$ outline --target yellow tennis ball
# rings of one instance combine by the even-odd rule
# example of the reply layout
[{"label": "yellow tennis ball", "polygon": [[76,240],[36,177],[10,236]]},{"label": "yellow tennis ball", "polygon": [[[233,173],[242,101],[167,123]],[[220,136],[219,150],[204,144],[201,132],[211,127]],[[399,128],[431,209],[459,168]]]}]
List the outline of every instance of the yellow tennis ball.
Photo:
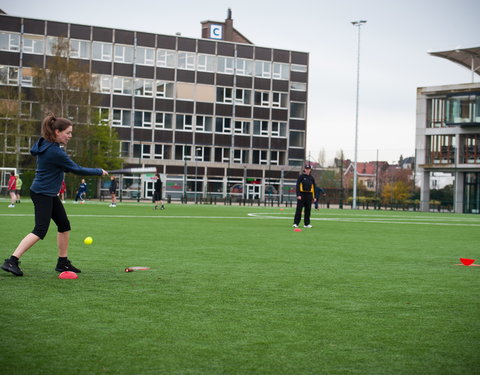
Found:
[{"label": "yellow tennis ball", "polygon": [[91,245],[93,242],[93,238],[89,236],[90,237],[87,237],[84,239],[84,243],[87,245]]}]

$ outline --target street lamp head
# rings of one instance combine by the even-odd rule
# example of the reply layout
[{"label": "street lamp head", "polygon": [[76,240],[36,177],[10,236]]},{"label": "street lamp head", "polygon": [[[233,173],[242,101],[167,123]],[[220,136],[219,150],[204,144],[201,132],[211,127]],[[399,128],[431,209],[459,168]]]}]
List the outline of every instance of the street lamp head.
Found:
[{"label": "street lamp head", "polygon": [[352,21],[351,24],[355,26],[360,26],[368,22],[365,20],[360,20],[358,21]]}]

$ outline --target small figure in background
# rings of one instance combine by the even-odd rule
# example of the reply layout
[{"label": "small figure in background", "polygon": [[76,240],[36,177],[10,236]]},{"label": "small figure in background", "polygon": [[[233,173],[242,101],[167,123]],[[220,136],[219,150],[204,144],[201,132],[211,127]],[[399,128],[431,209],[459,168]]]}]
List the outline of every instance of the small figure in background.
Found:
[{"label": "small figure in background", "polygon": [[117,182],[115,176],[111,176],[111,180],[109,188],[109,192],[111,195],[111,203],[109,207],[116,207],[116,198]]}]

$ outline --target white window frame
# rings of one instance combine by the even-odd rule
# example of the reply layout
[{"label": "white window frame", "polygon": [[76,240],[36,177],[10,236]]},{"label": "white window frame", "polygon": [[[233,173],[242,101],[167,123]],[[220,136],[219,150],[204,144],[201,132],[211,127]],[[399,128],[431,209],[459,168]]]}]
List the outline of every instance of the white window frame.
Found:
[{"label": "white window frame", "polygon": [[[164,159],[165,151],[165,145],[156,143],[153,147],[153,159]],[[161,149],[160,150],[160,153],[157,152],[157,148]]]},{"label": "white window frame", "polygon": [[157,49],[157,58],[156,63],[158,67],[175,68],[176,66],[176,52],[172,50]]},{"label": "white window frame", "polygon": [[279,92],[272,92],[272,107],[277,108],[288,108],[288,97],[287,93]]},{"label": "white window frame", "polygon": [[217,62],[217,71],[218,73],[227,74],[234,74],[235,60],[233,57],[219,56],[218,55]]},{"label": "white window frame", "polygon": [[[19,52],[20,50],[20,34],[4,32],[0,32],[0,40],[4,40],[0,44],[0,50],[7,51],[15,52]],[[1,47],[3,43],[4,45],[5,43],[5,47]]]},{"label": "white window frame", "polygon": [[[304,148],[305,146],[305,132],[303,131],[290,130],[289,133],[289,148]],[[293,133],[297,134],[300,137],[301,143],[300,145],[293,145],[291,141],[293,138]]]},{"label": "white window frame", "polygon": [[128,141],[121,141],[119,145],[119,153],[120,157],[130,157],[130,142]]},{"label": "white window frame", "polygon": [[[215,131],[216,133],[227,134],[231,134],[232,132],[232,119],[229,117],[216,117],[215,122]],[[217,127],[220,122],[221,129],[219,130],[218,131]]]},{"label": "white window frame", "polygon": [[[215,147],[214,150],[214,157],[214,161],[224,163],[226,163],[230,161],[230,156],[231,158],[230,151],[231,153],[230,148],[226,147]],[[216,152],[215,151],[217,149],[221,150],[221,160],[219,161],[216,160],[215,157]]]},{"label": "white window frame", "polygon": [[217,95],[216,102],[221,103],[232,104],[233,102],[232,96],[233,94],[233,89],[230,87],[217,87]]},{"label": "white window frame", "polygon": [[212,132],[212,129],[213,119],[211,116],[197,115],[196,118],[195,126],[195,130],[198,132]]},{"label": "white window frame", "polygon": [[268,61],[256,60],[255,63],[255,75],[256,77],[265,78],[271,78],[271,75],[272,63]]},{"label": "white window frame", "polygon": [[[263,165],[267,165],[268,163],[268,155],[267,150],[253,150],[252,155],[252,164]],[[258,153],[258,163],[256,163],[254,162],[256,153]]]},{"label": "white window frame", "polygon": [[53,47],[58,45],[59,39],[58,37],[51,36],[47,36],[46,41],[46,46],[45,51],[46,49],[46,55],[52,56],[56,55],[55,54],[53,50]]},{"label": "white window frame", "polygon": [[[112,57],[113,47],[112,43],[93,41],[92,44],[92,60],[101,61],[105,61],[110,62],[112,61]],[[98,49],[98,51],[99,57],[95,57],[95,50]]]},{"label": "white window frame", "polygon": [[233,163],[244,164],[248,164],[249,162],[248,158],[249,152],[248,154],[248,149],[234,149],[233,152]]},{"label": "white window frame", "polygon": [[137,46],[136,48],[135,61],[136,65],[154,66],[155,62],[155,49],[153,48]]},{"label": "white window frame", "polygon": [[298,91],[305,92],[307,89],[307,84],[305,83],[299,82],[295,82],[291,81],[290,84],[290,90],[293,91]]},{"label": "white window frame", "polygon": [[111,113],[110,108],[106,107],[96,107],[95,106],[94,111],[98,112],[99,116],[99,121],[98,125],[108,125],[110,121],[110,115]]},{"label": "white window frame", "polygon": [[[175,86],[173,82],[163,81],[158,80],[156,81],[155,94],[157,98],[174,98],[174,88]],[[159,87],[163,87],[163,89],[159,89]]]},{"label": "white window frame", "polygon": [[[5,82],[4,80],[3,84],[8,85],[18,85],[19,83],[19,68],[17,67],[2,65],[0,65],[0,70],[2,70],[5,72],[4,76],[5,78]],[[0,85],[2,83],[1,79],[0,81]],[[1,78],[1,73],[0,76]]]},{"label": "white window frame", "polygon": [[307,71],[307,67],[306,65],[296,64],[291,64],[290,70],[294,72],[299,72],[306,73]]},{"label": "white window frame", "polygon": [[136,78],[134,81],[134,96],[141,97],[153,97],[153,84],[154,80],[150,79]]},{"label": "white window frame", "polygon": [[91,43],[90,41],[73,39],[70,39],[70,55],[68,55],[72,58],[85,59],[87,60],[90,59],[90,55]]},{"label": "white window frame", "polygon": [[171,113],[159,112],[155,112],[155,114],[154,125],[156,129],[172,129],[172,115]]},{"label": "white window frame", "polygon": [[196,57],[195,53],[179,51],[177,54],[177,65],[178,69],[189,70],[195,70],[195,63]]},{"label": "white window frame", "polygon": [[280,165],[280,151],[272,150],[270,152],[270,164],[273,165]]},{"label": "white window frame", "polygon": [[271,126],[271,136],[274,137],[286,137],[286,132],[287,124],[286,122],[272,121]]},{"label": "white window frame", "polygon": [[237,88],[236,90],[235,88],[235,97],[234,99],[236,104],[243,105],[250,105],[251,103],[251,90],[247,89],[241,89]]},{"label": "white window frame", "polygon": [[43,55],[45,50],[45,40],[44,36],[36,35],[30,35],[24,34],[22,38],[22,49],[23,53],[35,54],[39,55]]},{"label": "white window frame", "polygon": [[[135,110],[133,113],[133,126],[137,128],[151,128],[152,126],[152,111],[143,111]],[[141,124],[137,124],[137,116],[140,115],[141,119]]]},{"label": "white window frame", "polygon": [[274,62],[273,64],[272,73],[272,77],[273,79],[284,80],[288,80],[289,78],[289,64],[283,63]]},{"label": "white window frame", "polygon": [[236,60],[236,75],[248,76],[252,76],[253,74],[253,60],[238,58]]},{"label": "white window frame", "polygon": [[237,134],[250,135],[250,129],[251,123],[250,121],[240,120],[235,120],[234,125],[234,133]]},{"label": "white window frame", "polygon": [[[24,67],[21,70],[21,85],[24,87],[33,87],[33,70],[32,68]],[[31,74],[26,74],[28,72]]]},{"label": "white window frame", "polygon": [[115,44],[114,47],[114,62],[121,63],[128,63],[132,64],[134,59],[134,47],[132,46],[127,45]]},{"label": "white window frame", "polygon": [[[192,146],[190,145],[177,145],[179,144],[175,145],[174,156],[175,160],[191,160],[191,154]],[[181,159],[176,159],[176,154],[177,148],[182,150],[182,155]]]},{"label": "white window frame", "polygon": [[193,115],[189,114],[177,114],[176,117],[176,129],[179,130],[192,130],[193,128]]},{"label": "white window frame", "polygon": [[114,76],[113,78],[113,82],[112,89],[114,94],[127,95],[132,95],[133,85],[133,78],[130,78],[118,76]]},{"label": "white window frame", "polygon": [[269,121],[265,120],[254,120],[253,123],[253,135],[260,136],[268,136],[269,134]]},{"label": "white window frame", "polygon": [[[302,102],[290,102],[290,118],[301,119],[305,119],[306,117],[306,112],[307,108],[306,107],[306,103]],[[298,104],[303,106],[303,117],[294,117],[293,115],[292,106]]]},{"label": "white window frame", "polygon": [[[254,105],[256,106],[265,107],[269,107],[270,105],[270,92],[268,91],[260,91],[256,90],[254,93]],[[257,93],[260,97],[260,99],[257,104]]]},{"label": "white window frame", "polygon": [[[115,109],[115,107],[112,111],[112,126],[119,127],[131,127],[132,123],[132,114],[133,114],[131,110],[123,109]],[[126,122],[126,116],[128,113],[128,124],[124,123]],[[118,118],[114,118],[116,117],[116,114]]]},{"label": "white window frame", "polygon": [[216,70],[217,57],[212,55],[198,54],[197,59],[197,71],[215,72]]},{"label": "white window frame", "polygon": [[235,120],[233,132],[236,134],[241,134],[250,135],[250,127],[251,123],[250,121],[242,120]]}]

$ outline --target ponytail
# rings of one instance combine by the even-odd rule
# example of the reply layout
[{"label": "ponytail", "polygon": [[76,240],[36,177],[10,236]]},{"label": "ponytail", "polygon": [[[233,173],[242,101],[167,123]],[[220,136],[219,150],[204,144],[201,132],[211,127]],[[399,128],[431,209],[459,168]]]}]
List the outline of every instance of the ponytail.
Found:
[{"label": "ponytail", "polygon": [[50,112],[44,119],[42,123],[41,131],[41,135],[46,139],[51,142],[56,142],[56,137],[55,130],[63,131],[70,126],[72,126],[72,122],[70,120],[63,118],[56,118],[54,114]]}]

